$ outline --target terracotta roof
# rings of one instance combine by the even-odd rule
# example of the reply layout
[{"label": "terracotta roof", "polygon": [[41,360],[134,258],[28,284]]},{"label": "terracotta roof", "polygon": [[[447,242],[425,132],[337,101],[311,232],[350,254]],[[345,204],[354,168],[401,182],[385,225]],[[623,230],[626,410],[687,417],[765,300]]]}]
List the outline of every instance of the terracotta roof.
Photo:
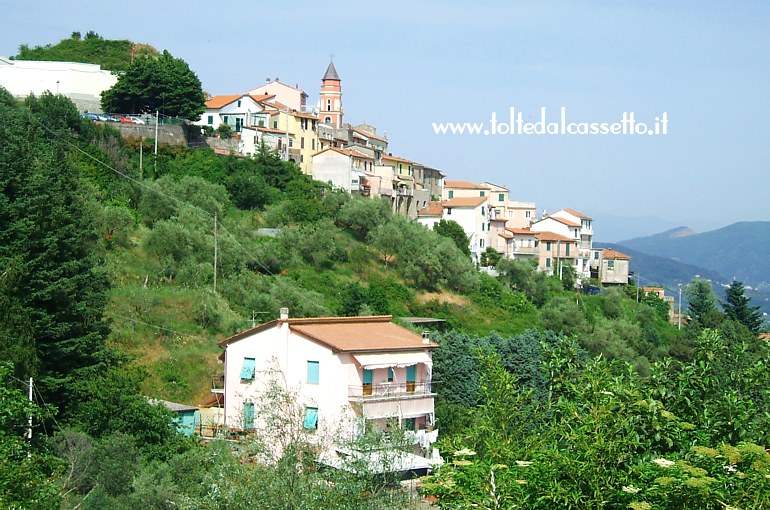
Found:
[{"label": "terracotta roof", "polygon": [[528,228],[520,228],[506,227],[506,230],[514,234],[532,235],[536,234],[533,232]]},{"label": "terracotta roof", "polygon": [[439,347],[435,342],[425,344],[421,336],[391,322],[393,316],[361,316],[351,317],[299,318],[272,321],[220,341],[219,345],[224,346],[260,332],[287,323],[291,331],[327,346],[336,352],[405,351]]},{"label": "terracotta roof", "polygon": [[617,259],[630,260],[631,257],[615,250],[609,249],[603,249],[603,258],[608,259]]},{"label": "terracotta roof", "polygon": [[323,153],[328,151],[332,151],[349,157],[353,157],[361,159],[374,160],[374,158],[364,153],[355,150],[349,149],[343,149],[336,147],[329,147],[312,155],[316,156]]},{"label": "terracotta roof", "polygon": [[384,160],[388,160],[407,163],[411,164],[415,164],[414,163],[413,161],[397,157],[388,154],[384,154],[380,157]]},{"label": "terracotta roof", "polygon": [[208,99],[205,104],[208,109],[219,109],[233,102],[244,96],[242,95],[221,95],[219,96],[215,96]]},{"label": "terracotta roof", "polygon": [[556,233],[550,232],[535,232],[535,236],[539,239],[545,241],[560,241],[567,242],[576,243],[576,240]]},{"label": "terracotta roof", "polygon": [[357,129],[354,128],[353,131],[366,137],[371,138],[382,141],[387,142],[387,140],[377,135],[363,130]]},{"label": "terracotta roof", "polygon": [[583,219],[591,220],[592,218],[577,211],[573,209],[567,208],[564,209],[564,211],[567,212],[572,215],[577,217]]},{"label": "terracotta roof", "polygon": [[554,216],[549,216],[548,218],[552,219],[570,227],[581,227],[581,225],[579,224],[563,218]]},{"label": "terracotta roof", "polygon": [[458,197],[445,201],[441,202],[443,207],[477,207],[487,201],[487,197]]},{"label": "terracotta roof", "polygon": [[490,187],[490,189],[497,187],[495,188],[500,188],[501,190],[510,191],[506,186],[499,185],[492,183],[488,181],[486,181],[481,184]]},{"label": "terracotta roof", "polygon": [[236,95],[225,95],[215,96],[208,99],[205,104],[208,109],[220,109],[244,97],[249,97],[256,102],[262,102],[274,97],[274,95],[262,95],[254,96],[246,94],[240,94]]},{"label": "terracotta roof", "polygon": [[245,126],[242,128],[247,129],[255,129],[262,132],[272,133],[277,134],[286,135],[286,131],[272,128],[262,127],[247,127]]},{"label": "terracotta roof", "polygon": [[444,188],[467,189],[482,189],[486,190],[491,188],[486,185],[474,183],[469,181],[457,180],[445,180]]},{"label": "terracotta roof", "polygon": [[418,211],[418,216],[439,216],[443,215],[443,211],[442,202],[432,201],[426,206]]},{"label": "terracotta roof", "polygon": [[511,233],[507,232],[502,232],[497,235],[506,239],[511,239],[514,237]]}]

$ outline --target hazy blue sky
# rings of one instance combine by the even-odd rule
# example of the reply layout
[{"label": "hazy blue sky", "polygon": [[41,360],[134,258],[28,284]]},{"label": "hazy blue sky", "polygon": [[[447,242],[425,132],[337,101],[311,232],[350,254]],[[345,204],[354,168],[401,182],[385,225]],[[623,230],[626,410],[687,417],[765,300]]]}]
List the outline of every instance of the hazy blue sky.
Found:
[{"label": "hazy blue sky", "polygon": [[[539,209],[570,207],[597,215],[654,216],[701,230],[743,220],[769,220],[770,169],[770,1],[661,1],[431,2],[225,2],[41,0],[5,3],[0,34],[0,55],[15,55],[19,44],[42,45],[57,42],[74,31],[95,31],[104,37],[149,43],[187,61],[210,94],[240,93],[264,83],[266,77],[300,85],[316,102],[321,79],[331,53],[342,80],[345,121],[371,123],[388,136],[393,154],[440,168],[451,178],[493,182],[510,187],[514,199],[536,201]],[[566,107],[570,121],[615,122],[625,112],[634,112],[637,120],[649,121],[667,111],[668,136],[527,136],[435,135],[432,122],[488,122],[493,111],[506,118],[511,105],[536,121],[543,106],[549,109],[549,120],[558,120],[558,107]]]}]

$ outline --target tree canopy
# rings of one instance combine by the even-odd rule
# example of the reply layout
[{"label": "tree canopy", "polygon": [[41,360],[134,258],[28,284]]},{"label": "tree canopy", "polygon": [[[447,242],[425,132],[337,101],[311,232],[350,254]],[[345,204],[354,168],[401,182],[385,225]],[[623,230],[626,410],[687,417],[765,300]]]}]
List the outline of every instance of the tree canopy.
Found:
[{"label": "tree canopy", "polygon": [[725,295],[726,299],[723,303],[723,308],[728,318],[742,324],[754,333],[759,333],[763,322],[763,318],[759,306],[750,306],[751,299],[746,295],[743,282],[734,280],[728,288]]},{"label": "tree canopy", "polygon": [[200,80],[184,60],[172,56],[168,51],[164,50],[159,56],[140,56],[120,75],[116,84],[102,94],[102,108],[106,111],[132,114],[159,111],[165,115],[179,117],[190,120],[197,120],[205,109],[205,97]]}]

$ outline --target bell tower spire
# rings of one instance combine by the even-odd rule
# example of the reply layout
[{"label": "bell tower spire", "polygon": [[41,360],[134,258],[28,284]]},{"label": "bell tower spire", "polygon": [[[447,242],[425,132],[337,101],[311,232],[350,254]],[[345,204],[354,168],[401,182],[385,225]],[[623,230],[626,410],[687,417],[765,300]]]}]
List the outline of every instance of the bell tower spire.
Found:
[{"label": "bell tower spire", "polygon": [[334,126],[336,129],[342,127],[343,112],[342,103],[341,80],[331,59],[322,80],[320,93],[319,116],[319,122]]}]

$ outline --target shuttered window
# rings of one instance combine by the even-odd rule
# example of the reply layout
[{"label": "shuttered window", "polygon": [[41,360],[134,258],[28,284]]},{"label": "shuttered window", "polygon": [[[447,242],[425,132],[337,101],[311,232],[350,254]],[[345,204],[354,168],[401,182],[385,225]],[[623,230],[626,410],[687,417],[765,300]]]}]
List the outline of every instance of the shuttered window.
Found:
[{"label": "shuttered window", "polygon": [[312,384],[319,384],[319,361],[307,361],[307,383]]},{"label": "shuttered window", "polygon": [[308,430],[317,430],[318,409],[313,407],[307,407],[305,411],[305,416],[303,422],[303,427]]},{"label": "shuttered window", "polygon": [[244,361],[240,377],[243,380],[253,380],[255,375],[255,358],[244,358]]}]

